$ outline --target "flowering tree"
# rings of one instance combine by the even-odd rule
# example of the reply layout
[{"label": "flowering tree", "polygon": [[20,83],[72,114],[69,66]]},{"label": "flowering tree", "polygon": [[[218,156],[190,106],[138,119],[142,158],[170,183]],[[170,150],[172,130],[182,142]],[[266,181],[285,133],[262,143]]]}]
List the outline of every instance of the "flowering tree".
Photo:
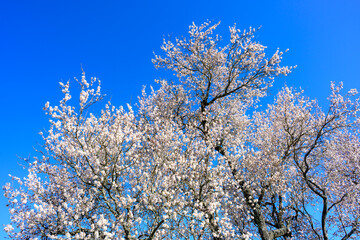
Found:
[{"label": "flowering tree", "polygon": [[45,105],[45,111],[50,117],[50,129],[43,134],[44,146],[38,158],[28,162],[28,175],[23,179],[13,177],[13,183],[4,186],[12,222],[4,228],[12,239],[262,239],[355,239],[360,237],[360,157],[359,102],[356,89],[341,95],[342,86],[331,85],[332,93],[329,97],[329,108],[324,112],[315,101],[304,97],[302,92],[285,86],[279,93],[272,104],[262,111],[257,110],[257,106],[276,76],[289,74],[292,67],[280,67],[283,52],[277,51],[271,58],[266,58],[263,45],[253,41],[254,30],[240,32],[235,26],[230,28],[230,43],[222,46],[221,38],[213,33],[218,24],[206,23],[200,26],[190,25],[190,37],[164,42],[162,48],[166,54],[154,57],[155,67],[173,70],[177,78],[177,82],[157,81],[159,89],[148,94],[144,90],[135,111],[130,105],[126,109],[109,104],[98,114],[90,112],[91,106],[101,100],[100,81],[94,78],[87,82],[84,74],[78,82],[81,88],[78,107],[72,106],[69,83],[61,84],[64,97],[58,106]]}]

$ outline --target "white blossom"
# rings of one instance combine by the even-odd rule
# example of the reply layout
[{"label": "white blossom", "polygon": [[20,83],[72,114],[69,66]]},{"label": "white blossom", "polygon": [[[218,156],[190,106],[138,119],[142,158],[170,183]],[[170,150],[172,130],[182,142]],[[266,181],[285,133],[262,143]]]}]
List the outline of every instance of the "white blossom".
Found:
[{"label": "white blossom", "polygon": [[224,45],[220,36],[214,34],[218,24],[207,22],[199,26],[192,24],[189,29],[190,37],[164,41],[162,48],[164,55],[155,55],[154,63],[157,68],[165,68],[174,72],[178,81],[157,80],[158,88],[144,89],[136,107],[117,107],[108,102],[99,113],[91,105],[101,103],[100,81],[96,78],[86,79],[85,74],[77,81],[81,88],[77,105],[70,92],[70,82],[60,84],[64,96],[57,107],[47,102],[44,109],[49,116],[50,128],[41,134],[45,143],[38,157],[28,163],[28,175],[22,179],[10,175],[12,181],[3,187],[11,216],[11,223],[3,228],[12,239],[144,239],[345,239],[358,239],[360,226],[360,155],[359,102],[356,89],[342,95],[342,84],[332,83],[328,109],[323,110],[316,101],[305,97],[303,92],[284,85],[271,104],[264,108],[257,107],[277,76],[290,74],[292,68],[280,65],[284,53],[278,50],[268,59],[265,54],[266,47],[254,41],[255,28],[243,31],[230,26],[230,42]]}]

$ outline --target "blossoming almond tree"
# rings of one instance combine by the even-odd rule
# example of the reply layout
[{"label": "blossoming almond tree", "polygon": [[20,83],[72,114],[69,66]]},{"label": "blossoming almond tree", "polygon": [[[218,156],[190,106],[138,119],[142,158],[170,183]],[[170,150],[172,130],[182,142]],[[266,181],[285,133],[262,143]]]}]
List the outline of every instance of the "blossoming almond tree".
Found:
[{"label": "blossoming almond tree", "polygon": [[279,93],[272,104],[261,112],[256,107],[276,76],[289,74],[292,68],[280,66],[282,52],[278,51],[268,59],[264,52],[265,47],[253,40],[254,29],[243,31],[230,27],[230,43],[223,46],[221,38],[213,33],[218,24],[206,23],[200,26],[190,25],[189,37],[163,42],[164,55],[156,55],[153,61],[156,67],[173,70],[178,81],[170,82],[163,80],[157,81],[159,88],[147,94],[144,90],[135,109],[112,106],[109,102],[100,113],[91,113],[91,106],[101,100],[100,83],[96,78],[87,81],[84,74],[79,82],[81,89],[78,106],[73,106],[68,83],[61,84],[64,97],[58,106],[45,105],[45,109],[50,117],[50,128],[43,136],[45,145],[38,158],[28,162],[28,175],[23,180],[13,176],[13,182],[3,187],[8,200],[12,223],[5,227],[11,239],[253,239],[355,239],[360,237],[359,176],[360,172],[359,103],[356,90],[341,95],[342,86],[331,85],[332,93],[329,97],[329,108],[324,112],[315,101],[304,97],[302,92],[285,86]]}]

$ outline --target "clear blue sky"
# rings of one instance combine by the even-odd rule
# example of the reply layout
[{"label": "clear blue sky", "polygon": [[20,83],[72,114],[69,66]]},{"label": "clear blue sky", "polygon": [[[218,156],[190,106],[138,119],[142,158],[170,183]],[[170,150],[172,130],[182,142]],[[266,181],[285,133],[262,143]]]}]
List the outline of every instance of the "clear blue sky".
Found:
[{"label": "clear blue sky", "polygon": [[[257,34],[257,40],[268,47],[269,55],[278,48],[291,50],[285,55],[284,64],[299,66],[289,77],[278,79],[277,88],[286,82],[289,86],[303,87],[307,95],[318,98],[323,104],[329,91],[330,81],[343,81],[346,89],[360,87],[360,1],[356,0],[338,1],[300,0],[245,0],[219,1],[207,0],[159,1],[155,0],[143,1],[80,1],[74,0],[50,1],[0,0],[0,7],[0,99],[0,186],[11,180],[7,174],[23,176],[24,172],[18,164],[22,162],[16,157],[33,156],[38,145],[42,143],[38,133],[48,127],[47,119],[42,110],[46,100],[56,104],[61,98],[58,82],[81,76],[81,64],[88,77],[97,76],[102,80],[103,90],[111,99],[114,104],[121,105],[136,100],[143,85],[152,84],[154,79],[161,77],[160,72],[154,69],[151,62],[153,51],[159,53],[163,37],[186,35],[189,26],[193,21],[199,24],[207,20],[220,21],[219,34],[227,35],[228,26],[237,23],[238,28],[263,27]],[[9,223],[5,197],[0,196],[0,239],[5,237],[1,225]]]}]

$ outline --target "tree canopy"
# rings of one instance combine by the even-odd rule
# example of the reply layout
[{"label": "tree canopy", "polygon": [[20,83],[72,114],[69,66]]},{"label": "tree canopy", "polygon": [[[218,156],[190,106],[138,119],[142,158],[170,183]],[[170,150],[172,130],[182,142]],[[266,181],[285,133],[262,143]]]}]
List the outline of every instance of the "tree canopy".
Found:
[{"label": "tree canopy", "polygon": [[277,76],[290,74],[292,67],[280,66],[283,53],[278,50],[270,57],[265,56],[265,46],[253,40],[255,29],[240,31],[234,26],[230,28],[229,44],[224,44],[221,37],[213,33],[218,25],[207,22],[199,26],[191,24],[188,37],[165,40],[162,46],[163,54],[154,56],[154,66],[174,71],[175,81],[157,80],[158,90],[144,91],[136,106],[118,107],[108,102],[101,112],[92,111],[92,106],[103,99],[98,78],[87,80],[84,73],[78,83],[81,88],[78,104],[72,99],[69,82],[61,84],[64,97],[56,107],[47,103],[44,109],[49,116],[50,128],[43,134],[44,145],[35,159],[27,162],[28,175],[22,179],[16,177],[3,188],[8,199],[11,223],[4,228],[12,239],[127,239],[223,239],[355,239],[360,237],[360,184],[360,159],[359,102],[356,89],[343,93],[342,84],[331,83],[328,109],[323,110],[316,101],[304,96],[303,91],[284,86],[278,93],[272,103],[263,108],[258,107]]}]

